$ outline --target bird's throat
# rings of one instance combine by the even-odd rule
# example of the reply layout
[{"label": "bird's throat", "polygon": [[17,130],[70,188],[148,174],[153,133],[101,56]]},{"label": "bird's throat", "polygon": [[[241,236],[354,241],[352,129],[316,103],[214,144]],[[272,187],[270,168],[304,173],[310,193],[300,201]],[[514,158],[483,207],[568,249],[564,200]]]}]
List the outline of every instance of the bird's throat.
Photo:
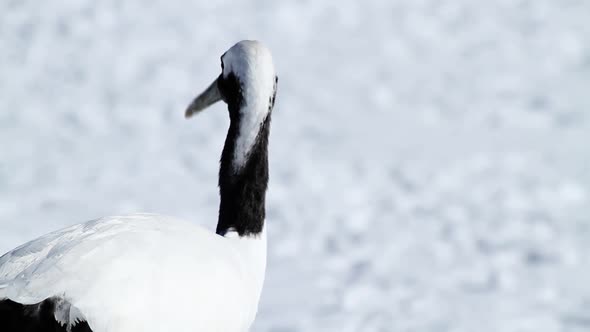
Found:
[{"label": "bird's throat", "polygon": [[232,110],[230,105],[230,115],[231,121],[221,158],[219,179],[220,199],[219,219],[216,231],[218,235],[224,235],[230,230],[236,230],[240,236],[248,236],[261,234],[264,226],[265,212],[265,200],[268,181],[268,140],[270,128],[271,116],[270,111],[260,124],[255,140],[248,150],[246,156],[241,163],[237,164],[235,156],[237,146],[236,142],[240,141],[240,129],[241,113],[237,110]]}]

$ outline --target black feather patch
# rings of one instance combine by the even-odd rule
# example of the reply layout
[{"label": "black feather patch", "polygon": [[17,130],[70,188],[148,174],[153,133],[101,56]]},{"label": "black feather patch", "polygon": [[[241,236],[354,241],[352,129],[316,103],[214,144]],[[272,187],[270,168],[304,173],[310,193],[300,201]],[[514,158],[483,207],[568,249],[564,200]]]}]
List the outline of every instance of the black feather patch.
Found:
[{"label": "black feather patch", "polygon": [[230,125],[221,157],[219,178],[220,200],[219,218],[216,233],[224,236],[229,229],[235,229],[240,236],[259,234],[262,230],[265,217],[265,199],[268,183],[269,174],[268,167],[268,142],[272,110],[274,103],[274,92],[269,101],[269,113],[261,125],[254,144],[248,154],[246,162],[237,171],[233,164],[233,157],[242,115],[239,111],[244,102],[242,86],[240,80],[231,72],[226,78],[221,77],[218,81],[220,91],[228,106],[230,118]]},{"label": "black feather patch", "polygon": [[25,305],[6,299],[0,300],[0,331],[13,332],[93,332],[86,321],[82,321],[73,326],[68,329],[67,325],[61,325],[55,318],[55,311],[58,305],[65,300],[58,298],[49,298],[39,303],[30,305]]}]

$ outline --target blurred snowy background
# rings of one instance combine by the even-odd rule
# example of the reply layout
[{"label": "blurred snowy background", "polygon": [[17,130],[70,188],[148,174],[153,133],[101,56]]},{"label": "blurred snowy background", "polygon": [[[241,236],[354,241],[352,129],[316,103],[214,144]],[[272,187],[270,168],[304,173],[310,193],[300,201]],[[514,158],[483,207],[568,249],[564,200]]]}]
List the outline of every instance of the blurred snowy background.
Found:
[{"label": "blurred snowy background", "polygon": [[352,331],[513,332],[590,331],[590,2],[582,0],[480,1],[461,0],[279,1],[59,1],[1,0],[0,5],[0,252],[6,251],[34,237],[61,227],[105,215],[144,211],[183,217],[214,230],[218,205],[216,172],[229,119],[222,104],[187,122],[182,116],[187,103],[220,73],[219,56],[240,39],[260,39],[273,50],[280,80],[271,136],[271,182],[268,196],[269,258],[267,281],[254,331]]}]

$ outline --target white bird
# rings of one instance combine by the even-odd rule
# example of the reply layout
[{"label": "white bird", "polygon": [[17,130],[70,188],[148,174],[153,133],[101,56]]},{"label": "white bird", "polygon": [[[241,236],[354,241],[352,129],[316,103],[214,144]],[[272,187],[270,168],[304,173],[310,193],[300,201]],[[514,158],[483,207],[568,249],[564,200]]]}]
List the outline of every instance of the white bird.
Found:
[{"label": "white bird", "polygon": [[216,80],[190,104],[186,112],[187,118],[222,99],[228,105],[230,124],[221,159],[219,176],[220,206],[216,234],[186,221],[163,216],[147,214],[107,217],[76,225],[41,237],[0,256],[0,331],[12,332],[29,331],[105,332],[154,331],[247,331],[255,317],[264,279],[266,264],[265,199],[268,180],[268,139],[277,81],[272,56],[268,49],[257,41],[241,41],[229,49],[221,58],[222,72]]}]

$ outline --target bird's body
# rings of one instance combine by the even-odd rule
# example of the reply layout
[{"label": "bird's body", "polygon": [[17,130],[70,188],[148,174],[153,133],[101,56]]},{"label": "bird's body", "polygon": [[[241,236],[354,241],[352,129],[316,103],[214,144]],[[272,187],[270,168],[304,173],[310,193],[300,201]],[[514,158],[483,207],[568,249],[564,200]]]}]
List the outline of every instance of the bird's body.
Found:
[{"label": "bird's body", "polygon": [[[87,321],[94,331],[124,332],[129,331],[244,331],[253,321],[264,276],[266,243],[264,232],[257,237],[241,238],[237,234],[221,237],[193,224],[168,217],[148,214],[103,218],[74,226],[47,235],[25,244],[0,258],[0,296],[22,304],[35,304],[52,297],[59,297],[75,307],[64,306],[54,314],[66,325],[79,319]],[[192,325],[185,324],[189,317]]]},{"label": "bird's body", "polygon": [[103,218],[80,224],[49,234],[27,243],[0,257],[0,331],[21,332],[118,332],[209,331],[230,332],[247,331],[255,317],[264,279],[266,261],[265,200],[268,177],[268,161],[267,150],[270,120],[276,89],[276,78],[270,52],[257,41],[242,41],[226,52],[226,66],[217,80],[193,101],[186,114],[190,116],[219,100],[227,102],[231,121],[221,159],[219,184],[221,200],[216,233],[188,222],[152,214],[139,214]]}]

